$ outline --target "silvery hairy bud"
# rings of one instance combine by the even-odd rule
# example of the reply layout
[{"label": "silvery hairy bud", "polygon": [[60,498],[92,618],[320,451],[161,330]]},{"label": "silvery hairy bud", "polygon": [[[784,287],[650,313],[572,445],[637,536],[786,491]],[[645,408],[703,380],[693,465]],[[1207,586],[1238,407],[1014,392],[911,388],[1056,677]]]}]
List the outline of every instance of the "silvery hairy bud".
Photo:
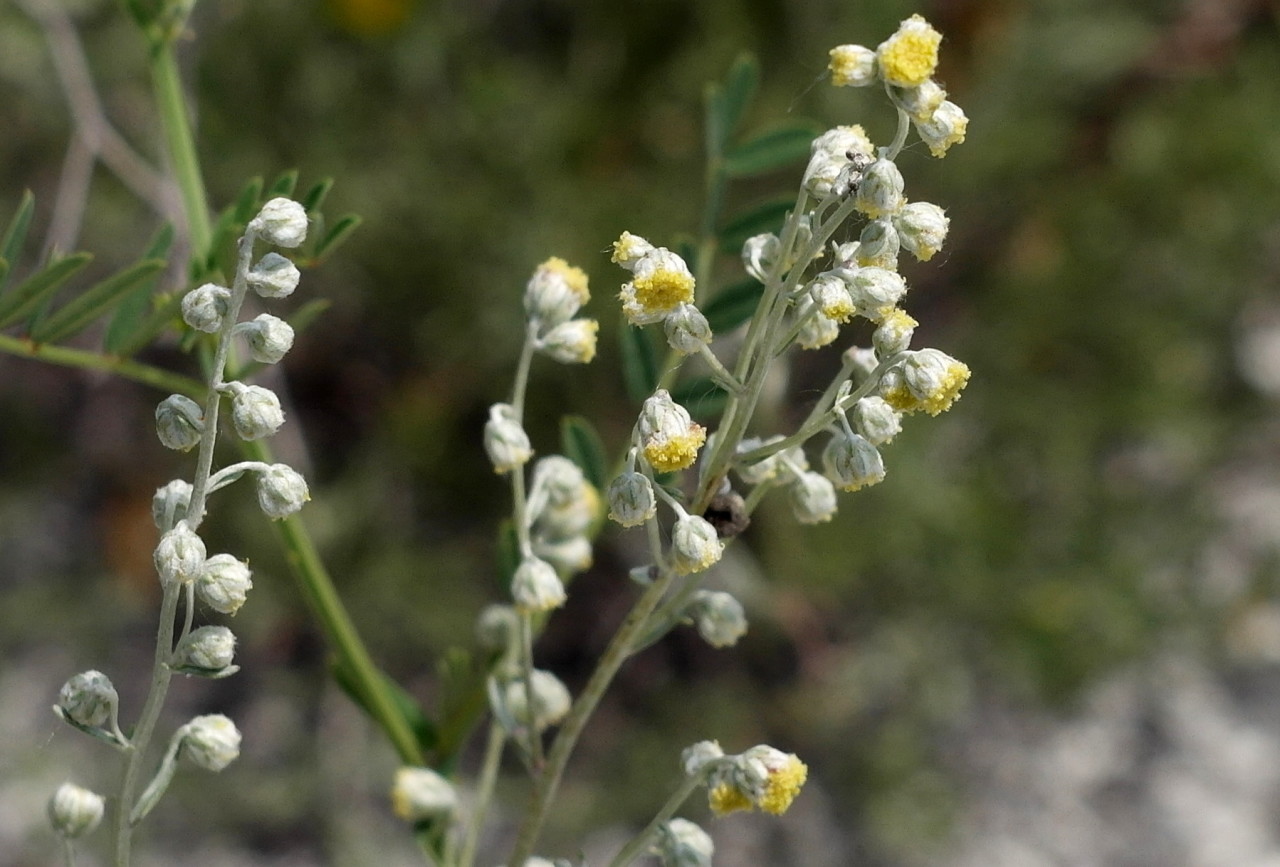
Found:
[{"label": "silvery hairy bud", "polygon": [[672,818],[660,826],[653,849],[660,859],[661,867],[711,867],[714,850],[714,845],[709,835],[697,824],[682,818]]},{"label": "silvery hairy bud", "polygon": [[809,524],[822,523],[831,520],[837,510],[836,492],[833,483],[817,472],[804,471],[798,474],[789,486],[793,514],[800,523]]},{"label": "silvery hairy bud", "polygon": [[550,329],[538,342],[538,349],[557,362],[564,364],[588,364],[596,355],[599,324],[595,319],[578,318],[563,322]]},{"label": "silvery hairy bud", "polygon": [[898,272],[873,266],[856,269],[850,276],[848,282],[850,293],[858,309],[860,315],[877,322],[897,305],[908,289],[904,279]]},{"label": "silvery hairy bud", "polygon": [[607,491],[607,498],[609,506],[609,518],[625,527],[639,526],[656,515],[656,500],[654,490],[648,478],[641,473],[632,471],[624,473],[612,481]]},{"label": "silvery hairy bud", "polygon": [[[512,733],[527,731],[531,721],[534,730],[540,732],[562,720],[569,712],[572,702],[571,694],[561,681],[551,672],[535,669],[528,684],[522,677],[516,677],[499,685],[495,684],[490,689],[490,703],[495,715],[506,730]],[[528,700],[530,690],[533,698],[533,709],[531,715]]]},{"label": "silvery hairy bud", "polygon": [[154,553],[154,560],[162,585],[167,587],[173,584],[185,584],[196,579],[203,569],[207,554],[204,542],[188,525],[183,519],[177,523],[174,528],[163,535]]},{"label": "silvery hairy bud", "polygon": [[552,257],[538,266],[527,283],[524,296],[524,307],[529,318],[544,328],[552,328],[571,319],[590,298],[588,277],[585,272],[557,257]]},{"label": "silvery hairy bud", "polygon": [[693,304],[682,303],[664,318],[664,328],[669,346],[679,352],[687,355],[698,352],[712,341],[713,335],[707,319]]},{"label": "silvery hairy bud", "polygon": [[277,396],[269,389],[254,385],[245,385],[239,382],[230,382],[225,387],[232,395],[231,417],[233,425],[237,433],[242,439],[251,441],[274,435],[284,423],[284,414]]},{"label": "silvery hairy bud", "polygon": [[183,319],[191,328],[208,333],[216,333],[222,326],[228,310],[231,293],[229,289],[208,282],[184,295],[181,305]]},{"label": "silvery hairy bud", "polygon": [[545,561],[536,557],[525,557],[513,574],[511,590],[517,610],[526,613],[544,612],[562,606],[566,599],[565,589],[554,567]]},{"label": "silvery hairy bud", "polygon": [[285,298],[294,291],[300,281],[300,271],[289,259],[277,253],[272,252],[264,255],[246,276],[248,286],[262,298]]},{"label": "silvery hairy bud", "polygon": [[85,728],[101,728],[114,718],[118,707],[118,694],[109,678],[99,671],[90,670],[73,675],[60,689],[57,712],[66,720]]},{"label": "silvery hairy bud", "polygon": [[693,618],[699,633],[712,647],[722,648],[734,645],[747,631],[747,620],[741,603],[727,592],[700,590],[695,593],[687,612]]},{"label": "silvery hairy bud", "polygon": [[199,444],[204,431],[203,409],[193,400],[182,395],[175,394],[169,396],[158,404],[155,411],[156,426],[158,438],[165,447],[184,452]]},{"label": "silvery hairy bud", "polygon": [[861,233],[859,241],[858,264],[865,266],[875,266],[891,270],[896,270],[901,243],[893,222],[883,219],[869,221]]},{"label": "silvery hairy bud", "polygon": [[699,572],[708,568],[719,560],[723,551],[723,546],[713,525],[701,517],[682,514],[677,520],[672,529],[671,553],[673,567],[678,574],[689,574]]},{"label": "silvery hairy bud", "polygon": [[901,430],[901,414],[879,396],[870,396],[858,400],[850,412],[853,424],[857,431],[873,445],[881,445],[889,443]]},{"label": "silvery hairy bud", "polygon": [[878,159],[865,169],[857,188],[856,206],[859,211],[873,218],[890,215],[900,209],[904,203],[904,181],[900,171],[893,161],[885,159]]},{"label": "silvery hairy bud", "polygon": [[522,466],[532,457],[533,451],[528,437],[516,416],[514,408],[510,404],[498,403],[490,407],[490,416],[484,428],[484,447],[497,474],[504,474]]},{"label": "silvery hairy bud", "polygon": [[175,670],[191,673],[210,674],[232,673],[225,670],[236,667],[232,666],[236,641],[234,634],[225,626],[203,626],[193,630],[184,637],[175,650],[172,665]]},{"label": "silvery hairy bud", "polygon": [[745,241],[741,254],[742,262],[747,273],[755,279],[762,283],[767,282],[768,272],[779,256],[781,248],[780,238],[771,233],[766,233],[753,236]]},{"label": "silvery hairy bud", "polygon": [[476,636],[480,645],[487,650],[495,652],[502,652],[512,647],[517,635],[519,616],[513,607],[508,605],[492,604],[485,607],[477,618],[476,627]]},{"label": "silvery hairy bud", "polygon": [[873,444],[859,434],[846,432],[834,436],[823,451],[823,463],[826,476],[831,482],[845,491],[854,491],[878,483],[885,478],[885,470],[881,455]]},{"label": "silvery hairy bud", "polygon": [[226,553],[215,555],[207,559],[201,575],[196,579],[195,588],[196,593],[205,604],[219,613],[234,615],[246,601],[247,593],[252,587],[251,573],[247,564]]},{"label": "silvery hairy bud", "polygon": [[260,472],[257,478],[257,497],[260,508],[271,519],[283,519],[297,512],[310,498],[307,484],[303,476],[285,464],[277,463]]},{"label": "silvery hairy bud", "polygon": [[691,776],[702,772],[708,764],[724,757],[726,755],[717,741],[699,741],[682,751],[681,760],[681,767],[686,775]]},{"label": "silvery hairy bud", "polygon": [[901,240],[901,245],[920,261],[927,261],[940,250],[948,233],[949,221],[941,207],[927,202],[910,202],[894,215],[893,221]]},{"label": "silvery hairy bud", "polygon": [[287,198],[277,197],[267,202],[258,214],[249,223],[245,231],[255,233],[261,238],[271,244],[287,248],[296,248],[305,240],[307,229],[307,214],[302,205]]},{"label": "silvery hairy bud", "polygon": [[193,489],[191,484],[183,480],[174,480],[156,490],[152,502],[152,516],[156,527],[162,531],[170,530],[176,522],[186,517]]},{"label": "silvery hairy bud", "polygon": [[261,314],[251,321],[240,325],[236,328],[242,331],[248,345],[251,357],[261,363],[273,364],[279,362],[292,347],[295,336],[294,329],[285,321],[269,314]]},{"label": "silvery hairy bud", "polygon": [[238,757],[241,743],[241,734],[229,718],[221,714],[197,716],[180,728],[175,736],[181,738],[183,753],[195,766],[218,773]]},{"label": "silvery hairy bud", "polygon": [[914,331],[918,323],[914,318],[900,309],[896,309],[884,315],[873,335],[872,343],[877,354],[886,358],[908,350]]},{"label": "silvery hairy bud", "polygon": [[397,816],[411,822],[416,822],[448,816],[455,811],[458,805],[458,795],[453,785],[436,771],[423,767],[402,767],[396,773],[391,792],[393,810]]},{"label": "silvery hairy bud", "polygon": [[93,831],[99,824],[104,814],[105,802],[103,797],[89,790],[70,783],[62,783],[54,793],[47,804],[47,811],[50,822],[54,830],[59,836],[69,839],[76,838]]}]

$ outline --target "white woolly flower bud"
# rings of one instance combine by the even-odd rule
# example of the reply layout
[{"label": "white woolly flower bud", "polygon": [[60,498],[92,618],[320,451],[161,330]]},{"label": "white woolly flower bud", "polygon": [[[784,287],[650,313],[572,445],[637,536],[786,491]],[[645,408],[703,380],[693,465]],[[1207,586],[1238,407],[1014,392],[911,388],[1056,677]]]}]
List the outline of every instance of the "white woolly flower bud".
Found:
[{"label": "white woolly flower bud", "polygon": [[918,86],[907,88],[891,87],[889,90],[890,96],[895,105],[905,111],[915,121],[928,120],[946,98],[946,91],[931,78]]},{"label": "white woolly flower bud", "polygon": [[532,547],[535,555],[551,564],[559,574],[574,574],[588,569],[593,564],[593,550],[590,540],[584,536],[574,536],[574,537],[550,540],[534,539]]},{"label": "white woolly flower bud", "polygon": [[204,429],[203,409],[193,400],[183,395],[174,394],[169,396],[158,404],[155,411],[156,428],[159,440],[167,448],[180,451],[188,451],[199,443],[203,435]]},{"label": "white woolly flower bud", "polygon": [[525,557],[517,568],[512,578],[511,591],[517,610],[523,613],[536,613],[549,611],[563,605],[566,599],[565,589],[554,567],[545,561],[536,557]]},{"label": "white woolly flower bud", "polygon": [[797,474],[789,486],[790,498],[793,514],[801,524],[815,524],[830,521],[837,510],[836,492],[832,482],[817,472],[803,472]]},{"label": "white woolly flower bud", "polygon": [[257,498],[260,509],[271,519],[283,519],[299,511],[310,498],[307,484],[303,476],[285,464],[277,463],[258,473],[257,480]]},{"label": "white woolly flower bud", "polygon": [[203,626],[193,630],[185,636],[175,649],[172,664],[175,669],[181,670],[205,672],[221,672],[232,666],[236,641],[234,634],[226,626]]},{"label": "white woolly flower bud", "polygon": [[814,150],[803,176],[803,183],[807,191],[816,198],[821,199],[828,197],[835,191],[837,185],[850,162],[844,155],[826,150]]},{"label": "white woolly flower bud", "polygon": [[843,433],[832,438],[824,449],[822,457],[826,478],[845,491],[854,491],[878,483],[884,479],[885,471],[881,456],[876,448],[865,438],[857,434]]},{"label": "white woolly flower bud", "polygon": [[491,604],[483,608],[477,619],[475,630],[477,639],[480,645],[487,650],[497,652],[505,651],[511,647],[517,636],[519,616],[511,605]]},{"label": "white woolly flower bud", "polygon": [[538,341],[538,349],[556,361],[563,364],[589,363],[596,355],[599,324],[595,319],[580,318],[561,323],[550,330]]},{"label": "white woolly flower bud", "polygon": [[61,784],[51,797],[47,805],[47,814],[53,830],[60,836],[69,839],[73,839],[93,831],[100,823],[104,815],[105,801],[103,797],[89,790],[68,782]]},{"label": "white woolly flower bud", "polygon": [[307,213],[302,205],[287,198],[277,197],[267,202],[256,216],[249,222],[246,231],[255,233],[264,240],[274,245],[287,248],[296,248],[305,240],[307,229]]},{"label": "white woolly flower bud", "polygon": [[868,216],[874,218],[892,214],[904,205],[904,181],[900,171],[893,161],[886,159],[878,159],[865,169],[857,189],[856,200],[857,209]]},{"label": "white woolly flower bud", "polygon": [[301,277],[300,271],[291,260],[275,252],[271,252],[264,255],[253,267],[246,276],[248,286],[261,297],[275,299],[287,297],[296,289]]},{"label": "white woolly flower bud", "polygon": [[874,147],[861,125],[848,125],[836,127],[826,131],[816,138],[811,145],[811,153],[825,152],[829,154],[841,156],[848,160],[851,153],[857,153],[869,157],[874,153]]},{"label": "white woolly flower bud", "polygon": [[593,514],[584,520],[579,516],[557,516],[570,520],[571,526],[562,525],[556,528],[565,536],[583,531],[588,526],[599,501],[584,504],[583,500],[590,500],[595,491],[588,483],[582,470],[573,460],[561,455],[550,455],[539,460],[534,469],[530,500],[530,512],[541,513],[545,507],[559,508],[588,505]]},{"label": "white woolly flower bud", "polygon": [[901,244],[899,235],[892,222],[883,219],[868,221],[861,233],[856,263],[861,266],[873,266],[893,270],[897,269],[898,257]]},{"label": "white woolly flower bud", "polygon": [[416,822],[449,816],[458,808],[458,797],[455,787],[436,771],[423,767],[403,767],[397,770],[391,792],[391,798],[394,814],[407,821]]},{"label": "white woolly flower bud", "polygon": [[203,332],[214,333],[220,330],[228,311],[231,294],[229,289],[211,283],[207,283],[188,292],[183,298],[181,304],[182,318],[190,327]]},{"label": "white woolly flower bud", "polygon": [[857,431],[873,445],[881,445],[889,443],[901,430],[901,414],[880,397],[870,396],[858,400],[851,410],[852,422]]},{"label": "white woolly flower bud", "polygon": [[163,587],[175,584],[185,584],[196,579],[202,571],[207,555],[205,544],[183,519],[177,523],[174,528],[163,535],[154,552],[154,562]]},{"label": "white woolly flower bud", "polygon": [[907,352],[904,359],[887,370],[879,383],[880,395],[894,408],[905,413],[923,411],[935,416],[949,408],[959,396],[970,376],[970,369],[964,364],[936,348]]},{"label": "white woolly flower bud", "polygon": [[830,50],[829,68],[833,86],[845,86],[864,87],[876,82],[876,53],[870,49],[861,45],[848,44],[838,46]]},{"label": "white woolly flower bud", "polygon": [[174,480],[156,490],[152,502],[152,516],[156,527],[162,531],[170,530],[176,522],[186,517],[193,489],[191,484],[183,480]]},{"label": "white woolly flower bud", "polygon": [[686,775],[692,776],[701,772],[708,764],[724,757],[725,753],[717,742],[712,740],[706,740],[695,743],[682,751],[681,760],[681,767]]},{"label": "white woolly flower bud", "polygon": [[927,120],[913,122],[922,141],[929,147],[931,155],[938,159],[944,157],[950,146],[961,143],[965,140],[968,118],[959,106],[948,100],[944,100]]},{"label": "white woolly flower bud", "polygon": [[676,573],[684,575],[703,571],[720,560],[723,550],[723,546],[713,525],[701,517],[682,514],[673,525],[671,543],[672,565]]},{"label": "white woolly flower bud", "polygon": [[808,294],[821,315],[838,323],[846,322],[856,313],[856,306],[845,282],[838,272],[828,271],[820,274],[809,284]]},{"label": "white woolly flower bud", "polygon": [[693,822],[682,818],[673,818],[659,826],[658,835],[653,850],[659,857],[662,867],[711,867],[714,853],[714,845],[710,836],[699,826]]},{"label": "white woolly flower bud", "polygon": [[744,268],[749,275],[761,283],[767,282],[768,272],[779,256],[781,249],[780,239],[772,233],[765,233],[750,237],[744,243],[741,255]]},{"label": "white woolly flower bud", "polygon": [[[532,690],[526,689],[527,683],[521,676],[505,682],[490,698],[497,700],[493,710],[505,729],[513,733],[527,731],[531,721],[535,731],[540,732],[562,720],[569,712],[572,702],[568,688],[551,672],[535,669],[528,685]],[[533,698],[532,715],[528,700],[530,690]]]},{"label": "white woolly flower bud", "polygon": [[669,346],[679,352],[687,355],[698,352],[711,342],[713,335],[707,319],[693,304],[683,303],[665,316],[664,328]]},{"label": "white woolly flower bud", "polygon": [[653,245],[643,237],[624,231],[619,238],[612,246],[611,261],[629,271],[634,271],[640,260],[655,249]]},{"label": "white woolly flower bud", "polygon": [[117,692],[109,678],[99,671],[91,670],[73,675],[59,690],[58,711],[63,718],[86,728],[100,728],[107,724],[115,715],[119,700]]},{"label": "white woolly flower bud", "polygon": [[699,633],[707,643],[716,648],[722,648],[732,646],[746,633],[748,626],[744,610],[740,602],[729,593],[718,591],[699,590],[695,594],[687,612],[694,618]]},{"label": "white woolly flower bud", "polygon": [[912,87],[919,86],[933,75],[938,61],[938,50],[942,37],[921,15],[915,14],[900,23],[899,29],[876,48],[881,77],[887,84],[898,87]]},{"label": "white woolly flower bud", "polygon": [[[757,485],[774,479],[778,476],[781,458],[779,452],[775,453],[763,459],[750,464],[735,464],[738,475],[745,482],[752,485]],[[765,445],[770,445],[783,439],[782,435],[774,435],[766,439],[756,438],[746,438],[741,440],[736,450],[736,454],[741,455],[746,454]]]},{"label": "white woolly flower bud", "polygon": [[896,272],[872,266],[858,269],[851,276],[848,282],[851,295],[860,315],[877,322],[898,305],[902,297],[906,294],[907,286],[903,277]]},{"label": "white woolly flower bud", "polygon": [[893,216],[893,223],[897,230],[901,241],[901,245],[920,261],[927,261],[941,249],[949,230],[949,220],[940,206],[926,202],[913,202],[907,204]]},{"label": "white woolly flower bud", "polygon": [[274,435],[284,423],[284,414],[277,396],[270,390],[264,387],[236,382],[226,384],[226,389],[232,393],[231,415],[233,426],[242,439],[251,441]]},{"label": "white woolly flower bud", "polygon": [[609,518],[626,528],[639,526],[656,515],[656,499],[652,485],[648,478],[640,472],[625,472],[613,480],[607,491],[607,498],[609,505]]},{"label": "white woolly flower bud", "polygon": [[658,472],[669,472],[682,469],[692,465],[696,459],[698,451],[705,442],[707,432],[700,425],[694,424],[687,410],[673,401],[666,389],[660,389],[644,402],[637,426],[643,457]]},{"label": "white woolly flower bud", "polygon": [[843,358],[854,365],[851,372],[855,373],[855,381],[859,381],[872,374],[879,363],[875,349],[855,346],[850,348],[843,353]]},{"label": "white woolly flower bud", "polygon": [[239,756],[241,735],[232,720],[221,714],[197,716],[180,728],[174,737],[181,739],[182,753],[198,767],[215,772],[221,771]]},{"label": "white woolly flower bud", "polygon": [[234,615],[247,599],[247,593],[252,587],[251,572],[247,564],[231,555],[223,553],[208,558],[200,575],[196,580],[195,590],[200,599],[213,610],[223,614]]},{"label": "white woolly flower bud", "polygon": [[294,329],[284,320],[269,314],[261,314],[254,319],[237,327],[244,335],[252,358],[257,362],[271,364],[279,362],[292,347],[295,336]]},{"label": "white woolly flower bud", "polygon": [[514,407],[505,403],[497,403],[490,407],[490,417],[484,428],[484,447],[495,470],[498,474],[504,474],[524,465],[532,456],[533,452],[529,439],[516,417]]},{"label": "white woolly flower bud", "polygon": [[797,344],[803,349],[813,350],[826,346],[835,341],[839,334],[839,323],[818,310],[810,297],[804,296],[797,305],[796,315],[802,323],[797,338]]},{"label": "white woolly flower bud", "polygon": [[524,304],[527,316],[544,328],[552,328],[569,320],[590,299],[588,275],[579,268],[570,265],[562,258],[552,257],[538,266],[526,285]]},{"label": "white woolly flower bud", "polygon": [[918,322],[903,310],[896,308],[884,315],[874,333],[872,340],[876,353],[884,357],[889,357],[907,350]]}]

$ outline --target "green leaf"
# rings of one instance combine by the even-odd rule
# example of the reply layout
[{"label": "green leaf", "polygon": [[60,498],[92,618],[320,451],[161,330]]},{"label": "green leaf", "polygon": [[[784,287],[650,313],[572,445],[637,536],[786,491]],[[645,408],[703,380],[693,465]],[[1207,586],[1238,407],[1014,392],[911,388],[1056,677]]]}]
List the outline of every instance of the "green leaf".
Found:
[{"label": "green leaf", "polygon": [[244,225],[257,214],[263,199],[263,178],[255,177],[249,180],[242,189],[230,211],[235,224]]},{"label": "green leaf", "polygon": [[146,259],[100,282],[69,302],[34,328],[30,336],[39,342],[56,343],[76,334],[85,328],[165,267],[166,263],[164,259]]},{"label": "green leaf", "polygon": [[219,253],[230,248],[230,243],[240,230],[257,212],[261,199],[263,182],[261,178],[256,177],[250,179],[241,190],[234,203],[221,211],[211,233],[209,250],[205,251],[203,257],[196,260],[191,275],[194,282],[201,282],[209,275],[219,271],[218,261]]},{"label": "green leaf", "polygon": [[178,317],[184,292],[178,291],[167,297],[155,298],[155,309],[143,320],[142,324],[108,350],[121,357],[128,357],[134,354],[150,343],[154,337],[175,321]]},{"label": "green leaf", "polygon": [[292,197],[298,180],[298,171],[295,169],[291,169],[280,174],[273,182],[267,190],[266,199],[277,197]]},{"label": "green leaf", "polygon": [[322,258],[346,240],[349,235],[363,222],[362,218],[354,214],[348,214],[338,219],[316,247],[315,256],[316,260]]},{"label": "green leaf", "polygon": [[786,215],[795,205],[794,197],[771,200],[760,204],[730,220],[718,233],[722,252],[734,255],[739,254],[745,241],[752,236],[770,232],[778,234],[785,220]]},{"label": "green leaf", "polygon": [[46,300],[56,293],[61,286],[94,258],[89,253],[78,253],[56,261],[23,282],[0,300],[0,328],[5,328],[35,311]]},{"label": "green leaf", "polygon": [[[438,740],[438,731],[434,722],[427,717],[420,704],[406,691],[382,671],[378,671],[379,685],[390,698],[398,713],[405,721],[424,751],[434,748]],[[358,688],[359,681],[351,671],[336,659],[331,666],[331,673],[335,681],[365,713],[374,719],[367,697]]]},{"label": "green leaf", "polygon": [[[104,350],[111,354],[119,354],[120,349],[142,325],[151,307],[152,296],[155,286],[155,280],[148,280],[125,297],[118,305],[104,336]],[[166,223],[156,234],[143,255],[144,259],[167,258],[174,236],[173,225]]]},{"label": "green leaf", "polygon": [[725,155],[724,168],[730,177],[740,177],[763,174],[809,158],[812,140],[821,132],[812,123],[802,122],[773,128],[731,148]]},{"label": "green leaf", "polygon": [[703,421],[720,417],[729,396],[722,387],[709,378],[699,377],[680,382],[672,389],[672,400],[685,407],[695,419]]},{"label": "green leaf", "polygon": [[18,208],[10,222],[0,243],[0,258],[6,263],[6,267],[0,274],[0,290],[2,290],[9,266],[17,262],[30,225],[34,209],[34,197],[29,189],[24,193]]},{"label": "green leaf", "polygon": [[624,380],[629,397],[637,403],[648,398],[655,389],[660,377],[658,353],[645,329],[623,322],[619,338],[622,357]]},{"label": "green leaf", "polygon": [[437,707],[439,720],[438,737],[435,748],[436,766],[443,774],[452,773],[460,751],[469,738],[471,732],[487,710],[488,704],[486,689],[489,661],[479,658],[462,648],[450,647],[441,657],[437,665],[440,687],[440,699]]},{"label": "green leaf", "polygon": [[764,286],[756,280],[749,278],[724,288],[703,307],[702,311],[715,334],[728,332],[736,328],[753,316],[763,294]]},{"label": "green leaf", "polygon": [[735,59],[723,85],[713,85],[708,88],[706,97],[707,155],[713,159],[722,155],[755,95],[758,88],[760,73],[758,61],[750,53],[742,53]]},{"label": "green leaf", "polygon": [[564,454],[582,469],[588,481],[599,491],[604,491],[609,481],[607,459],[603,443],[595,427],[586,417],[578,415],[566,415],[561,420],[561,446]]},{"label": "green leaf", "polygon": [[[514,523],[508,518],[499,524],[496,550],[497,556],[497,566],[500,580],[504,591],[509,591],[515,572],[521,561],[518,537]],[[521,471],[517,469],[512,472]]]},{"label": "green leaf", "polygon": [[309,214],[316,212],[320,209],[324,201],[334,184],[333,178],[325,178],[311,186],[299,201]]}]

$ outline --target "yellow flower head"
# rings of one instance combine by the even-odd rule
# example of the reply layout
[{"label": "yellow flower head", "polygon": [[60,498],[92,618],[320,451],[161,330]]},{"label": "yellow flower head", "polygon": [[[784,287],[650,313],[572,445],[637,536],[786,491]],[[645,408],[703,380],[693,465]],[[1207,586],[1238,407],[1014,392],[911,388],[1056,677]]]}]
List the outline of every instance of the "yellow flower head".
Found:
[{"label": "yellow flower head", "polygon": [[666,390],[659,390],[646,400],[637,424],[637,430],[644,458],[657,472],[671,472],[691,466],[697,458],[698,451],[706,441],[706,429],[694,423],[686,409],[673,401]]},{"label": "yellow flower head", "polygon": [[926,349],[912,353],[900,364],[887,371],[881,382],[880,391],[884,400],[900,412],[912,413],[923,410],[934,417],[951,407],[970,378],[970,370],[965,364],[936,349]]},{"label": "yellow flower head", "polygon": [[750,811],[753,806],[752,801],[740,790],[734,786],[727,783],[722,783],[712,787],[709,791],[709,805],[715,816],[721,816],[740,811]]},{"label": "yellow flower head", "polygon": [[922,16],[916,14],[901,22],[898,31],[877,47],[877,57],[882,78],[888,84],[900,87],[916,87],[921,85],[933,75],[938,61],[938,50],[942,37]]},{"label": "yellow flower head", "polygon": [[709,804],[716,816],[754,808],[779,816],[786,811],[799,793],[807,778],[807,766],[793,754],[787,754],[767,745],[760,745],[750,749],[735,758],[733,764],[721,771],[713,772],[709,787]]},{"label": "yellow flower head", "polygon": [[612,246],[611,262],[629,270],[633,270],[640,259],[654,250],[653,245],[644,238],[625,231]]},{"label": "yellow flower head", "polygon": [[865,86],[874,82],[876,67],[876,53],[862,45],[839,45],[829,51],[829,68],[834,86]]},{"label": "yellow flower head", "polygon": [[539,269],[562,279],[570,290],[579,300],[581,304],[585,304],[590,298],[588,286],[588,276],[582,269],[570,265],[560,257],[551,257],[540,265]]}]

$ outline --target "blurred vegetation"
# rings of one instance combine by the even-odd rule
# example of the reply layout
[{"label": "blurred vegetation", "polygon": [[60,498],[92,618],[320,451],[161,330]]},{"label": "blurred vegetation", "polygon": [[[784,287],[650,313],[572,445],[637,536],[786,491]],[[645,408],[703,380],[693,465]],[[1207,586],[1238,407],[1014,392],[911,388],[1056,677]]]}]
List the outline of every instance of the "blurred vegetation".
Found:
[{"label": "blurred vegetation", "polygon": [[[1274,303],[1280,260],[1280,45],[1273,3],[1147,0],[880,2],[746,0],[609,2],[342,0],[319,4],[203,0],[184,61],[199,109],[199,143],[214,207],[229,203],[246,178],[298,167],[304,182],[333,175],[332,208],[362,214],[366,223],[338,255],[308,274],[300,294],[334,301],[289,357],[284,374],[316,482],[307,519],[377,659],[427,702],[436,690],[433,659],[450,644],[469,644],[474,613],[499,595],[492,540],[508,501],[479,448],[486,406],[507,392],[522,329],[519,293],[534,264],[557,254],[589,271],[604,332],[601,356],[588,369],[534,368],[529,428],[543,454],[554,449],[559,414],[589,410],[612,448],[635,417],[620,380],[612,296],[621,278],[604,251],[624,228],[664,243],[696,228],[701,208],[701,92],[744,49],[760,56],[763,88],[749,127],[792,116],[863,125],[883,141],[892,121],[874,97],[817,84],[835,42],[877,42],[915,10],[945,33],[940,77],[971,119],[967,142],[936,162],[917,144],[901,160],[910,196],[947,207],[953,231],[942,257],[908,271],[918,340],[963,358],[975,373],[963,400],[938,421],[916,419],[886,452],[887,482],[843,501],[837,521],[817,529],[796,526],[781,498],[764,507],[723,580],[747,600],[753,629],[735,651],[713,651],[682,631],[636,659],[586,736],[550,850],[568,850],[582,831],[610,820],[642,821],[658,802],[683,744],[714,736],[732,750],[765,740],[804,756],[861,863],[909,863],[943,839],[959,792],[947,775],[946,741],[984,700],[1069,707],[1080,688],[1129,660],[1176,642],[1216,650],[1231,611],[1276,581],[1269,565],[1227,600],[1204,592],[1198,565],[1215,520],[1209,482],[1249,456],[1269,410],[1235,373],[1235,345],[1249,309]],[[0,566],[0,652],[76,643],[75,659],[125,670],[152,618],[150,491],[184,467],[147,437],[155,395],[138,386],[0,357],[0,539],[18,554]],[[13,212],[25,187],[37,193],[36,238],[45,227],[71,126],[39,29],[8,4],[0,6],[0,215]],[[113,2],[72,2],[108,115],[140,151],[159,159],[140,40]],[[307,703],[323,670],[314,632],[289,585],[264,579],[236,625],[250,658],[241,702],[288,665],[299,675],[287,693]],[[608,534],[591,571],[540,645],[539,662],[579,685],[632,592]],[[94,182],[80,244],[109,269],[133,262],[160,221],[104,173]],[[775,418],[795,421],[836,363],[835,350],[797,358]],[[286,574],[255,510],[218,512],[213,532],[251,538],[255,573]],[[734,188],[735,207],[793,190],[800,170]],[[192,360],[162,345],[148,357],[188,373]],[[300,827],[311,804],[302,796],[293,815],[255,819]]]}]

